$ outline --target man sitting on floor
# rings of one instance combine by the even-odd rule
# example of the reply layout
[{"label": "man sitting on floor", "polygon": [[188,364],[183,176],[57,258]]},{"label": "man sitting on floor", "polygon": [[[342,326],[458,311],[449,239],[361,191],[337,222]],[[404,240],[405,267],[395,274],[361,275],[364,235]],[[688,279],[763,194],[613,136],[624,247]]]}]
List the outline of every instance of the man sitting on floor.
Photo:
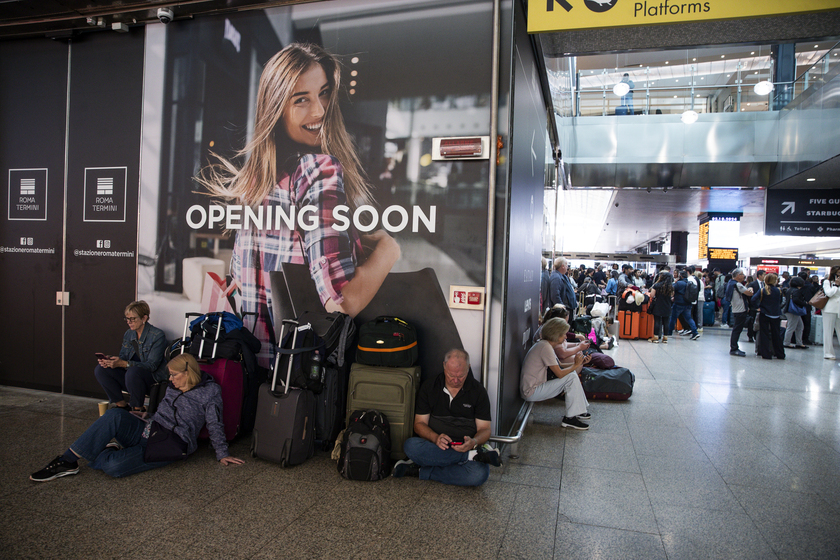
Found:
[{"label": "man sitting on floor", "polygon": [[501,466],[498,451],[486,445],[490,435],[491,421],[489,396],[483,386],[471,375],[469,367],[469,356],[464,350],[452,349],[444,356],[443,373],[426,381],[418,393],[415,411],[414,430],[418,437],[409,438],[402,447],[409,459],[397,462],[393,471],[393,477],[416,476],[424,480],[434,480],[447,484],[462,486],[479,486],[489,478],[489,465]]}]

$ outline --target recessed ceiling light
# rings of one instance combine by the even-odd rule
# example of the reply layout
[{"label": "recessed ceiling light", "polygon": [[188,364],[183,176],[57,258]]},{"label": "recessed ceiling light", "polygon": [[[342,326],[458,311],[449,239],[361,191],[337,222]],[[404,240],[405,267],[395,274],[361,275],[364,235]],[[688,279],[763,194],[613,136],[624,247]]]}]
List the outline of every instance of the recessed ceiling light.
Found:
[{"label": "recessed ceiling light", "polygon": [[677,95],[672,96],[676,99],[677,97]]},{"label": "recessed ceiling light", "polygon": [[693,58],[692,61],[696,61],[696,58]]},{"label": "recessed ceiling light", "polygon": [[677,79],[676,78],[675,83],[678,83],[680,81]]},{"label": "recessed ceiling light", "polygon": [[357,64],[359,61],[360,60],[359,57],[355,57],[351,58],[351,63],[353,64]]},{"label": "recessed ceiling light", "polygon": [[351,80],[349,84],[351,86],[356,86],[357,84],[356,80]]},{"label": "recessed ceiling light", "polygon": [[725,58],[725,55],[721,55],[721,58]]},{"label": "recessed ceiling light", "polygon": [[818,48],[818,45],[814,45],[814,48]]},{"label": "recessed ceiling light", "polygon": [[351,76],[355,77],[356,76],[358,75],[358,71],[357,70],[353,70],[352,72],[351,70]]},{"label": "recessed ceiling light", "polygon": [[354,89],[350,89],[349,92],[352,96],[353,95],[356,93],[356,90]]},{"label": "recessed ceiling light", "polygon": [[813,178],[809,178],[805,179],[809,182],[813,182],[817,180],[816,179],[812,177]]},{"label": "recessed ceiling light", "polygon": [[665,61],[665,64],[667,65],[670,63],[667,61]]}]

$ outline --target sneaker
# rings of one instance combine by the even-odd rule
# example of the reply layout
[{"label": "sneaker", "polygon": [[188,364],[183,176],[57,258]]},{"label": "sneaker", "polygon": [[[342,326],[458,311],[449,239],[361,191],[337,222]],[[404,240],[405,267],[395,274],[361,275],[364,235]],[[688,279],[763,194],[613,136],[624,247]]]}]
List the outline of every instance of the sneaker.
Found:
[{"label": "sneaker", "polygon": [[478,462],[492,465],[499,468],[502,465],[498,451],[487,444],[483,444],[476,449],[476,454],[472,460]]},{"label": "sneaker", "polygon": [[591,415],[588,411],[584,413],[576,416],[577,419],[582,420],[588,421],[591,420]]},{"label": "sneaker", "polygon": [[731,355],[736,356],[743,357],[746,355],[743,351],[739,350],[732,350],[728,353]]},{"label": "sneaker", "polygon": [[684,336],[692,333],[691,332],[689,329],[684,329],[677,332],[679,333],[679,334]]},{"label": "sneaker", "polygon": [[662,340],[662,344],[663,343],[667,344],[668,340],[668,337],[667,336],[663,336]]},{"label": "sneaker", "polygon": [[589,430],[589,425],[575,418],[564,417],[561,422],[561,426],[567,428],[571,428],[579,430]]},{"label": "sneaker", "polygon": [[419,477],[419,465],[410,460],[400,460],[394,465],[392,476],[396,478],[400,478],[408,476],[413,477]]},{"label": "sneaker", "polygon": [[117,451],[118,451],[124,448],[118,443],[119,442],[113,441],[106,444],[105,448],[108,449],[113,449]]},{"label": "sneaker", "polygon": [[692,336],[691,336],[690,340],[694,341],[699,339],[701,335],[698,333],[697,333]]},{"label": "sneaker", "polygon": [[79,467],[77,462],[70,463],[66,461],[59,455],[43,469],[29,476],[30,480],[40,482],[46,482],[61,477],[78,474]]},{"label": "sneaker", "polygon": [[659,339],[655,337],[653,337],[649,339],[649,342],[654,343],[659,343]]}]

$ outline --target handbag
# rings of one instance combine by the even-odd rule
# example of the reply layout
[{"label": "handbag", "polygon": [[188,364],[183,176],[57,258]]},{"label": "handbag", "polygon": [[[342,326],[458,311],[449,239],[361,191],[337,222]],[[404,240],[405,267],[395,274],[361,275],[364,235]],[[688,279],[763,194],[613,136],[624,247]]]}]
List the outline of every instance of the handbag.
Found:
[{"label": "handbag", "polygon": [[825,292],[821,289],[809,300],[808,304],[817,309],[823,309],[826,305],[829,299],[825,294]]},{"label": "handbag", "polygon": [[144,461],[148,463],[155,462],[175,461],[186,458],[188,454],[188,445],[175,432],[160,425],[157,421],[153,421],[151,425],[147,444],[144,453]]},{"label": "handbag", "polygon": [[788,312],[792,313],[792,314],[800,316],[804,316],[807,314],[807,310],[803,307],[797,305],[791,300],[788,306]]},{"label": "handbag", "polygon": [[753,326],[753,331],[757,333],[760,331],[760,325],[759,321],[760,311],[757,311]]}]

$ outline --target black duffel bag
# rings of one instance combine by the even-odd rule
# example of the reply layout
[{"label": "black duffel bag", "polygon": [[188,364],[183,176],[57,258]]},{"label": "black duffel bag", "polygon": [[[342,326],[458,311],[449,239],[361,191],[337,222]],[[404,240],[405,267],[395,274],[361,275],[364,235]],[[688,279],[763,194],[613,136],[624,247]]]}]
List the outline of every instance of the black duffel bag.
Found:
[{"label": "black duffel bag", "polygon": [[389,316],[381,316],[362,325],[359,330],[359,339],[356,356],[356,361],[364,365],[394,367],[412,367],[417,363],[419,355],[416,331],[413,326],[400,318]]}]

